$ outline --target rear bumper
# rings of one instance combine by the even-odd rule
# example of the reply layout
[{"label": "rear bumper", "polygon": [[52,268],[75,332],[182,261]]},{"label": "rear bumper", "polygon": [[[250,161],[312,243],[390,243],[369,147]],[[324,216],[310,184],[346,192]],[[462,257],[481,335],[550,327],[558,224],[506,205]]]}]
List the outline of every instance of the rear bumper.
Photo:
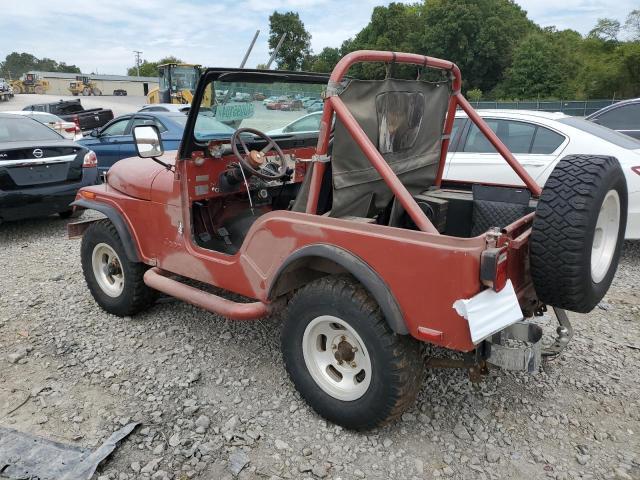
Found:
[{"label": "rear bumper", "polygon": [[45,186],[7,191],[0,191],[0,220],[5,221],[10,221],[45,216],[69,210],[71,202],[75,201],[76,193],[80,188],[98,183],[98,173],[96,168],[84,169],[81,180],[77,182],[51,186]]}]

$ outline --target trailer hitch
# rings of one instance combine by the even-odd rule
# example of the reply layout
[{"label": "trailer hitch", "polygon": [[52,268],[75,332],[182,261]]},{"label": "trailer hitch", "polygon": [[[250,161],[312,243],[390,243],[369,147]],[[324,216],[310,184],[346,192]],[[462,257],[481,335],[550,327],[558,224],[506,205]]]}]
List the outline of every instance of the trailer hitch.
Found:
[{"label": "trailer hitch", "polygon": [[555,307],[553,307],[554,312],[559,324],[556,331],[558,335],[555,339],[554,343],[543,349],[541,353],[543,357],[551,357],[560,354],[566,347],[572,338],[573,336],[573,329],[565,310]]}]

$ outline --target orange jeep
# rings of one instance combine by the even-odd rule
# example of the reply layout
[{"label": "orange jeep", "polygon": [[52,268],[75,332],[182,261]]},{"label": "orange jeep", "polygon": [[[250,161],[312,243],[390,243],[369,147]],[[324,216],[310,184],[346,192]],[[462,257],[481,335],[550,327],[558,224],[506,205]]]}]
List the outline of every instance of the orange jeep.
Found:
[{"label": "orange jeep", "polygon": [[[82,236],[81,259],[86,282],[96,301],[108,312],[125,317],[150,308],[159,291],[233,320],[255,320],[283,309],[282,350],[287,371],[299,392],[320,415],[350,429],[370,428],[398,417],[413,401],[422,384],[425,363],[421,348],[425,342],[465,353],[454,360],[428,359],[426,365],[467,367],[475,380],[489,365],[535,372],[542,356],[560,352],[573,334],[564,310],[588,313],[605,295],[616,270],[625,231],[627,197],[625,179],[616,158],[585,155],[567,157],[560,161],[542,190],[461,94],[461,73],[453,62],[415,54],[360,50],[344,57],[330,74],[239,69],[208,69],[201,76],[178,153],[164,152],[157,126],[149,124],[133,128],[139,157],[119,161],[109,171],[104,184],[81,189],[73,206],[101,212],[106,218],[69,224],[70,237]],[[442,183],[443,170],[456,109],[463,109],[527,187]],[[233,108],[234,94],[257,94],[325,97],[323,114],[297,130],[275,129],[301,117],[302,113],[270,110],[254,99],[251,107]],[[345,75],[356,62],[396,63],[416,66],[417,79],[358,80]],[[560,324],[554,344],[542,349],[540,325],[523,320],[543,312],[553,306]],[[239,302],[213,293],[208,285],[246,298]],[[218,104],[208,104],[218,90],[229,92]],[[428,72],[435,82],[421,78]]]}]

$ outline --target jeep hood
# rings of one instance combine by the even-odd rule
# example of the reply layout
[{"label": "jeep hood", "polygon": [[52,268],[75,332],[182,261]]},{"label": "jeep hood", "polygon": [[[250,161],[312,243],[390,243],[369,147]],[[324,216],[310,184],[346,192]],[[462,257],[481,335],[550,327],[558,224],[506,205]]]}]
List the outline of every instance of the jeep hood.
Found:
[{"label": "jeep hood", "polygon": [[[150,158],[131,157],[116,162],[109,170],[107,174],[107,183],[111,187],[126,195],[143,200],[151,200],[151,194],[152,184],[157,175],[167,170],[164,167]],[[168,165],[175,165],[176,151],[170,151],[157,158]]]}]

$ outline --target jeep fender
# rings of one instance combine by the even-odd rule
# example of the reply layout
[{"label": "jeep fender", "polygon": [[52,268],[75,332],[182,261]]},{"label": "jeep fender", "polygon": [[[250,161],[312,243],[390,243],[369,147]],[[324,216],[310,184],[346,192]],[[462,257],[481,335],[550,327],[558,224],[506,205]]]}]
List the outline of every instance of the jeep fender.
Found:
[{"label": "jeep fender", "polygon": [[268,298],[278,295],[278,283],[284,274],[299,268],[304,268],[305,260],[324,259],[337,265],[344,271],[350,274],[360,282],[372,296],[379,305],[390,328],[397,334],[405,335],[409,333],[400,308],[393,294],[380,276],[368,265],[361,259],[349,252],[337,246],[325,244],[316,244],[301,248],[290,255],[277,270],[269,287]]},{"label": "jeep fender", "polygon": [[128,259],[133,262],[141,262],[142,260],[139,254],[130,229],[122,214],[115,208],[109,205],[84,199],[78,199],[70,205],[87,209],[95,210],[105,215],[112,223],[116,229],[124,248]]}]

